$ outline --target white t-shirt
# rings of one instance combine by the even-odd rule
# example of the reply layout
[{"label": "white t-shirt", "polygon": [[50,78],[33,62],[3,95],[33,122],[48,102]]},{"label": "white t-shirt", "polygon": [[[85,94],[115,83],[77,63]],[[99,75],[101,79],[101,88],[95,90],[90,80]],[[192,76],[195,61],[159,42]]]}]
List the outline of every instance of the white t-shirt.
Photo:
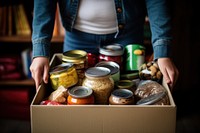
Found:
[{"label": "white t-shirt", "polygon": [[114,2],[114,0],[81,0],[78,12],[77,17],[74,28],[81,31],[88,33],[99,34],[106,34],[113,33],[117,32],[118,27],[117,26],[117,20]]}]

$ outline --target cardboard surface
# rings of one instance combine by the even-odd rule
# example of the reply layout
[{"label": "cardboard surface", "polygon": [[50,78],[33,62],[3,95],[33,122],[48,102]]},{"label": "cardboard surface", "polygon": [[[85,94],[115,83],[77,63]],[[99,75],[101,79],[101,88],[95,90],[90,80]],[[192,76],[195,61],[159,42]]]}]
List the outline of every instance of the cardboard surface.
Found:
[{"label": "cardboard surface", "polygon": [[[163,86],[167,89],[170,100],[170,105],[108,105],[61,105],[59,106],[41,105],[38,104],[49,94],[47,85],[42,84],[39,89],[34,98],[31,104],[31,129],[32,133],[94,133],[154,133],[175,133],[176,121],[176,106],[167,85],[163,81]],[[61,54],[55,54],[50,62],[51,66],[55,66],[56,64],[60,63],[61,59]]]}]

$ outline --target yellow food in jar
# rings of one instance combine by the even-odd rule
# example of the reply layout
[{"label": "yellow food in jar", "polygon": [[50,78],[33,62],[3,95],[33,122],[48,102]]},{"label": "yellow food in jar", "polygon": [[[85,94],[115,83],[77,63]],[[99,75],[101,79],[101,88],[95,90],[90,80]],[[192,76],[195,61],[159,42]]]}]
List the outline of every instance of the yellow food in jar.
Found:
[{"label": "yellow food in jar", "polygon": [[[78,76],[76,70],[72,64],[70,67],[66,68],[60,68],[63,70],[55,71],[51,72],[51,75],[50,76],[52,88],[56,90],[58,87],[62,85],[63,86],[66,88],[70,87],[74,85],[78,82]],[[60,65],[59,67],[61,67],[67,64],[62,65],[64,64]]]}]

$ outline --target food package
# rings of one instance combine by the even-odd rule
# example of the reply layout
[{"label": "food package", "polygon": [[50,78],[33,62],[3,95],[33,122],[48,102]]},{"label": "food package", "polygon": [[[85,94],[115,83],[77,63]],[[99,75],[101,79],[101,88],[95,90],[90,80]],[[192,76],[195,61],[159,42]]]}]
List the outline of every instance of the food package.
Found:
[{"label": "food package", "polygon": [[59,86],[57,90],[53,91],[48,98],[48,100],[49,100],[61,103],[66,103],[68,95],[67,89],[63,86]]}]

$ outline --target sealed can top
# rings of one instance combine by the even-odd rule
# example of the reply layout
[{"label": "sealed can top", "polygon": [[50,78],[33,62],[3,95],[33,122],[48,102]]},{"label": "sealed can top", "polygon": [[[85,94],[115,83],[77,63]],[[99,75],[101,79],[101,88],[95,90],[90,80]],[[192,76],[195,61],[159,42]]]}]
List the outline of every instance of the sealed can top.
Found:
[{"label": "sealed can top", "polygon": [[110,75],[110,69],[103,67],[92,67],[88,68],[85,72],[85,76],[88,77],[102,77]]},{"label": "sealed can top", "polygon": [[119,98],[129,98],[133,97],[133,92],[127,89],[118,89],[114,90],[111,94],[112,95]]},{"label": "sealed can top", "polygon": [[72,67],[73,67],[73,64],[71,63],[63,63],[61,64],[56,66],[50,69],[50,74],[53,74],[62,72],[67,70]]},{"label": "sealed can top", "polygon": [[117,82],[116,81],[116,85],[119,89],[130,88],[134,86],[134,82],[130,80],[121,80]]},{"label": "sealed can top", "polygon": [[141,99],[135,104],[140,105],[151,105],[157,102],[163,98],[167,95],[166,91],[162,91],[164,92],[157,93]]},{"label": "sealed can top", "polygon": [[62,61],[63,59],[63,61],[76,60],[85,60],[87,55],[87,52],[86,52],[82,50],[69,50],[71,51],[67,51],[63,53]]},{"label": "sealed can top", "polygon": [[69,95],[75,98],[84,98],[92,95],[93,91],[91,88],[89,88],[82,86],[76,86],[68,90]]},{"label": "sealed can top", "polygon": [[99,49],[99,53],[105,55],[114,56],[118,56],[123,55],[124,51],[124,49],[122,45],[118,44],[113,44],[105,46],[104,46]]},{"label": "sealed can top", "polygon": [[110,71],[111,75],[115,74],[119,72],[119,65],[116,63],[112,61],[102,61],[98,63],[94,66],[99,67],[105,67],[109,69],[110,69],[111,73]]}]

